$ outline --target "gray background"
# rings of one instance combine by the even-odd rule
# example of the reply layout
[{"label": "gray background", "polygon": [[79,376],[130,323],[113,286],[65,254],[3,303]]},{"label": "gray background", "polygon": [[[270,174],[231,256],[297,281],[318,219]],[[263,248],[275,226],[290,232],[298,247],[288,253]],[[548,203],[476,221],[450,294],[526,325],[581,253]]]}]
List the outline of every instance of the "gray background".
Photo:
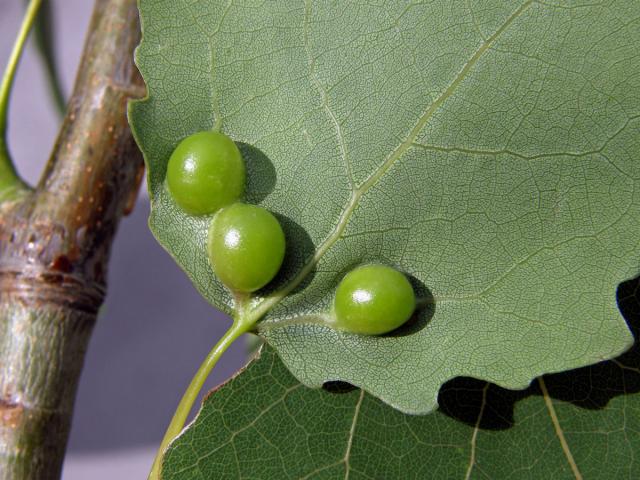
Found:
[{"label": "gray background", "polygon": [[[149,205],[144,185],[138,203],[132,215],[122,221],[115,243],[110,267],[108,295],[92,337],[78,393],[67,459],[63,476],[64,480],[115,478],[145,478],[155,449],[185,387],[201,361],[214,343],[230,325],[230,320],[207,304],[194,289],[184,274],[154,240],[146,225]],[[10,109],[9,138],[11,151],[21,174],[31,183],[36,182],[56,136],[59,120],[49,97],[41,64],[33,46],[29,44],[18,71]],[[52,0],[54,12],[55,41],[63,87],[68,95],[72,86],[93,2],[89,0]],[[0,0],[0,65],[4,68],[22,18],[24,1],[20,0]],[[231,347],[212,375],[208,388],[227,378],[244,363],[244,341]]]}]

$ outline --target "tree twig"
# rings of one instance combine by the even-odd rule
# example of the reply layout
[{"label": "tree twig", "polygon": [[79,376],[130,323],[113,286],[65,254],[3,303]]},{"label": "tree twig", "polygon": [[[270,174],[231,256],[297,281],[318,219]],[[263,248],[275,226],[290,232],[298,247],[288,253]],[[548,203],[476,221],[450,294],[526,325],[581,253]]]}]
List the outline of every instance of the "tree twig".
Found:
[{"label": "tree twig", "polygon": [[105,293],[107,264],[111,244],[120,219],[133,205],[142,174],[142,160],[129,131],[126,118],[126,103],[145,94],[143,84],[133,64],[133,51],[139,40],[139,25],[135,0],[97,0],[69,108],[48,164],[36,189],[20,201],[0,203],[0,480],[46,480],[59,478],[70,425],[71,414],[78,380],[90,334]]}]

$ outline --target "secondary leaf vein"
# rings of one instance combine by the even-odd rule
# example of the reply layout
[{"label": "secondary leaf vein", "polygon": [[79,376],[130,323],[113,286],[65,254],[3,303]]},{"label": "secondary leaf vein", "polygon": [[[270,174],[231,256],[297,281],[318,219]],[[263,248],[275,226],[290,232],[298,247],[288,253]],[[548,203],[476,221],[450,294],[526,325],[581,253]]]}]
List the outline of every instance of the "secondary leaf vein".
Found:
[{"label": "secondary leaf vein", "polygon": [[484,387],[482,391],[482,400],[480,409],[473,432],[471,440],[470,453],[470,458],[468,467],[465,476],[465,480],[470,480],[472,471],[476,463],[476,447],[477,437],[484,412],[486,406],[487,392],[490,384],[487,382]]},{"label": "secondary leaf vein", "polygon": [[551,399],[547,390],[546,385],[542,377],[538,378],[539,383],[547,409],[551,418],[557,436],[561,444],[562,449],[574,475],[577,480],[582,480],[583,478],[575,461],[569,446],[564,435],[564,434]]},{"label": "secondary leaf vein", "polygon": [[347,154],[346,144],[340,123],[331,109],[329,105],[327,93],[320,82],[316,74],[315,65],[315,59],[312,54],[309,38],[309,31],[310,19],[312,8],[311,0],[305,0],[305,13],[303,27],[304,45],[309,67],[309,76],[312,82],[319,93],[321,100],[321,104],[327,115],[331,120],[336,131],[339,147],[345,166],[351,187],[353,188],[354,182],[350,164]]},{"label": "secondary leaf vein", "polygon": [[411,130],[405,140],[394,149],[381,166],[377,169],[356,189],[352,193],[346,206],[332,231],[320,245],[313,256],[293,279],[279,291],[261,301],[249,314],[249,320],[255,323],[259,319],[284,298],[302,282],[323,256],[341,236],[347,225],[362,196],[377,183],[380,179],[405,152],[412,147],[419,134],[433,115],[447,99],[451,97],[481,57],[509,26],[533,4],[535,0],[528,0],[509,16],[506,20],[479,48],[467,62],[442,94],[434,101],[430,105],[419,118],[416,124]]},{"label": "secondary leaf vein", "polygon": [[361,388],[359,397],[355,407],[353,420],[350,429],[348,439],[347,446],[343,460],[345,464],[345,475],[344,479],[347,480],[349,479],[350,469],[350,456],[354,437],[361,406],[363,402],[365,392]]}]

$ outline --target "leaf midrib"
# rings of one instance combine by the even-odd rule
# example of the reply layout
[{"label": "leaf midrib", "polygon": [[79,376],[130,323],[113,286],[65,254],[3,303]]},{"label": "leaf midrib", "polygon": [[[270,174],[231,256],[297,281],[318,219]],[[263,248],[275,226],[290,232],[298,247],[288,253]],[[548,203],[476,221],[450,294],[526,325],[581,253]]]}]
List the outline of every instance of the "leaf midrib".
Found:
[{"label": "leaf midrib", "polygon": [[[408,150],[413,147],[417,137],[427,124],[434,114],[454,93],[483,55],[508,27],[518,18],[533,4],[535,0],[527,0],[505,20],[501,26],[489,37],[482,44],[470,59],[465,63],[463,67],[446,89],[425,110],[407,136],[389,155],[382,165],[375,170],[359,187],[353,188],[349,199],[337,223],[331,232],[320,245],[311,259],[290,282],[280,290],[265,298],[254,307],[247,315],[247,320],[254,324],[265,315],[299,285],[301,284],[328,250],[340,239],[363,195],[367,193]],[[346,158],[342,159],[346,162]]]}]

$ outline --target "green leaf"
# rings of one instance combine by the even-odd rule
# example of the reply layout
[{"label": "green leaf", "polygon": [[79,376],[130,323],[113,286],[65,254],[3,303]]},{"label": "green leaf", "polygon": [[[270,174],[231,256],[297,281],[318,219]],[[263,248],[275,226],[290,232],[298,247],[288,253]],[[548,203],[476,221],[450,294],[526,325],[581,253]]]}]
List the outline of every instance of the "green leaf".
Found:
[{"label": "green leaf", "polygon": [[363,391],[339,385],[331,393],[324,389],[309,389],[294,379],[270,346],[264,346],[258,358],[251,363],[246,370],[208,396],[195,422],[174,442],[165,455],[162,480],[229,479],[327,479],[346,478],[346,471],[350,470],[350,479],[366,478],[366,474],[372,470],[379,476],[369,478],[409,479],[440,478],[462,478],[467,451],[466,425],[449,420],[440,413],[427,416],[407,416],[386,406]]},{"label": "green leaf", "polygon": [[[441,408],[431,415],[415,416],[400,413],[360,390],[307,389],[294,379],[269,347],[246,370],[208,396],[197,418],[169,448],[164,463],[164,480],[245,479],[350,479],[396,480],[401,479],[569,479],[634,480],[640,468],[637,452],[640,446],[640,351],[638,347],[614,361],[544,378],[546,395],[537,384],[523,392],[509,391],[477,380],[457,379],[445,385],[440,395]],[[637,335],[640,324],[640,284],[636,281],[624,285],[619,292],[620,302]]]},{"label": "green leaf", "polygon": [[[219,126],[240,144],[249,169],[248,202],[259,203],[282,217],[288,238],[288,259],[277,281],[254,299],[252,315],[267,314],[257,328],[301,382],[316,387],[329,380],[346,380],[405,412],[424,413],[435,408],[439,386],[457,376],[477,377],[510,388],[523,388],[541,374],[579,367],[619,355],[633,340],[614,302],[616,285],[640,272],[640,138],[640,62],[640,3],[623,0],[605,2],[480,1],[384,2],[200,2],[140,1],[144,37],[136,58],[148,86],[149,98],[132,106],[130,120],[149,167],[152,231],[213,305],[231,314],[234,300],[212,274],[204,249],[209,218],[188,217],[173,203],[164,186],[165,165],[173,148],[186,134]],[[410,325],[387,337],[364,337],[339,333],[325,326],[336,284],[348,270],[367,261],[395,265],[411,276],[425,306]]]}]

